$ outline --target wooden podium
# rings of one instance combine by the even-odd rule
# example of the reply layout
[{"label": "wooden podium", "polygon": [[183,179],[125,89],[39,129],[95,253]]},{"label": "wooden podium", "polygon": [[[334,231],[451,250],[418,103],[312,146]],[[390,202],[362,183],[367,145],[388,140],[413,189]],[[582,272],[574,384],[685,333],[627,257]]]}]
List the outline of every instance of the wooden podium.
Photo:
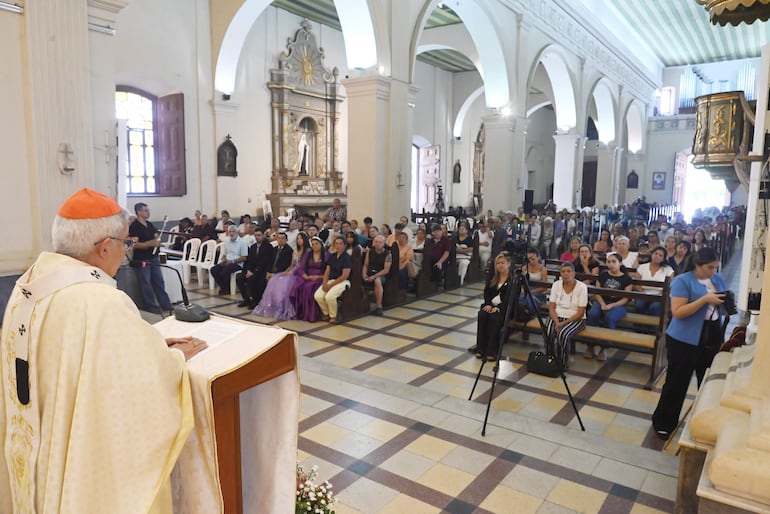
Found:
[{"label": "wooden podium", "polygon": [[295,333],[220,316],[213,316],[210,320],[200,324],[183,323],[169,317],[154,326],[166,337],[195,336],[210,342],[210,347],[188,361],[195,419],[195,428],[184,448],[172,475],[174,512],[205,513],[294,512],[299,396],[299,383],[297,369],[297,337]]}]

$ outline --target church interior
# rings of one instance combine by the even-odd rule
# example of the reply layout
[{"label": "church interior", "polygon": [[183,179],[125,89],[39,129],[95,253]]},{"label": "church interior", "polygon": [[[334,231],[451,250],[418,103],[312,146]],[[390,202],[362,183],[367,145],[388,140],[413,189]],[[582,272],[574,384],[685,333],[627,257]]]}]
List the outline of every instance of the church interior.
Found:
[{"label": "church interior", "polygon": [[[132,214],[135,202],[149,204],[155,226],[172,226],[197,210],[216,219],[224,209],[234,216],[286,218],[297,212],[322,214],[340,198],[349,219],[394,225],[399,219],[461,206],[472,217],[548,204],[573,212],[628,205],[640,200],[689,214],[709,208],[747,207],[746,228],[721,272],[746,313],[749,293],[762,291],[766,241],[760,159],[712,161],[722,154],[715,150],[700,161],[721,205],[687,193],[696,187],[694,143],[701,133],[698,96],[744,91],[735,105],[752,113],[753,146],[733,153],[762,156],[770,79],[770,9],[763,0],[724,3],[706,0],[444,0],[58,0],[54,2],[0,1],[0,142],[5,170],[0,175],[0,209],[8,220],[0,253],[0,308],[18,278],[50,244],[51,224],[60,203],[84,186],[113,197]],[[659,440],[649,420],[662,388],[662,378],[650,385],[650,355],[612,348],[604,361],[572,357],[566,381],[527,372],[527,354],[544,346],[541,335],[512,334],[492,393],[492,366],[486,366],[472,400],[468,400],[480,363],[465,349],[475,341],[478,309],[484,286],[480,279],[385,310],[384,315],[351,317],[334,324],[261,318],[239,308],[237,295],[223,295],[201,283],[188,285],[191,300],[216,314],[276,326],[299,333],[297,365],[301,382],[297,462],[333,483],[337,513],[563,513],[574,512],[619,513],[698,512],[681,508],[683,447]],[[713,512],[770,512],[768,495],[712,487],[705,494]],[[713,24],[708,17],[747,11],[754,2],[760,11],[757,21]],[[770,386],[757,370],[743,379],[753,392]],[[570,403],[565,383],[576,397],[585,432]],[[693,380],[684,407],[690,409],[699,390]],[[492,407],[485,435],[481,432],[488,401]],[[770,467],[766,447],[754,461]],[[755,363],[764,357],[759,339]]]}]

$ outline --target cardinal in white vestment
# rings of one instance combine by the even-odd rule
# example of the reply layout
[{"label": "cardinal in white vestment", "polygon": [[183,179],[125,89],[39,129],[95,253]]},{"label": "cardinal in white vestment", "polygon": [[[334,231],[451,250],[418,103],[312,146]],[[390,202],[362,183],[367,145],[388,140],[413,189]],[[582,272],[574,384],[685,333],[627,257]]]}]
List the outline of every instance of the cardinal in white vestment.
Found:
[{"label": "cardinal in white vestment", "polygon": [[169,476],[194,422],[185,360],[204,348],[206,343],[190,338],[165,340],[152,326],[142,320],[132,301],[116,287],[114,276],[133,241],[128,238],[127,214],[114,200],[85,188],[66,200],[52,225],[54,253],[44,252],[14,286],[3,320],[0,351],[0,513],[140,513],[172,511]]}]

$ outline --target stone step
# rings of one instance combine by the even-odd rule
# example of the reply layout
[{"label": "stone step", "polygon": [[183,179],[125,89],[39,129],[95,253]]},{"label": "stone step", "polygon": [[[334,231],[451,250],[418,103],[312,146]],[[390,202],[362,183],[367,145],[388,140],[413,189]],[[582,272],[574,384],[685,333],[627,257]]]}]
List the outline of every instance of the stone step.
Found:
[{"label": "stone step", "polygon": [[735,411],[720,405],[726,380],[733,360],[733,354],[720,351],[715,357],[698,393],[689,424],[689,428],[693,439],[700,443],[713,446],[716,442],[717,436],[722,425],[728,421],[734,415]]},{"label": "stone step", "polygon": [[726,378],[722,401],[721,404],[726,407],[748,412],[754,399],[741,393],[748,387],[750,379],[756,345],[747,345],[735,349],[732,353],[732,359],[730,369]]}]

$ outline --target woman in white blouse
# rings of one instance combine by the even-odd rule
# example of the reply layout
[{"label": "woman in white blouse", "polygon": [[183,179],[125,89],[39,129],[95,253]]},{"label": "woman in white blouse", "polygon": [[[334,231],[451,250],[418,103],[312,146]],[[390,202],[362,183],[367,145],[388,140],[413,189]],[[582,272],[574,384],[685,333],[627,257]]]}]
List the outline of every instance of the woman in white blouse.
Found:
[{"label": "woman in white blouse", "polygon": [[[666,248],[659,246],[652,250],[650,262],[638,266],[636,273],[632,274],[632,278],[648,281],[665,282],[666,278],[674,275],[674,269],[668,265],[666,258]],[[658,316],[660,315],[663,304],[662,302],[653,301],[635,300],[636,312]],[[660,295],[661,288],[650,286],[635,286],[635,289],[639,290],[651,295]]]},{"label": "woman in white blouse", "polygon": [[561,279],[553,283],[550,291],[549,316],[546,325],[546,345],[554,344],[555,348],[546,348],[549,354],[554,355],[561,360],[563,369],[568,369],[568,357],[570,341],[573,335],[584,329],[586,324],[585,316],[588,299],[588,289],[587,285],[576,280],[574,265],[569,262],[563,262],[560,267],[560,275]]}]

